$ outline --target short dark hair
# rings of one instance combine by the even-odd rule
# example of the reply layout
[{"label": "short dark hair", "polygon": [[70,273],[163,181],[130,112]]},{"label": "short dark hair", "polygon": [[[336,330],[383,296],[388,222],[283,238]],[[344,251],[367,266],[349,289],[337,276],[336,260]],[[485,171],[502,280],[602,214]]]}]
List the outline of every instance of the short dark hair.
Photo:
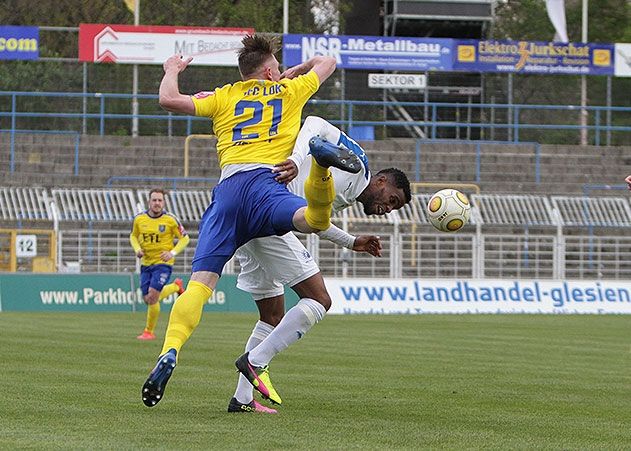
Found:
[{"label": "short dark hair", "polygon": [[256,72],[260,66],[277,52],[279,47],[277,38],[272,36],[268,37],[257,34],[245,36],[242,40],[243,47],[238,50],[238,67],[243,78],[246,78]]},{"label": "short dark hair", "polygon": [[411,201],[411,194],[410,183],[407,177],[404,172],[396,168],[388,168],[379,171],[376,175],[384,175],[392,181],[396,188],[403,190],[406,204]]},{"label": "short dark hair", "polygon": [[163,197],[166,197],[167,193],[164,189],[158,188],[153,188],[149,193],[149,198],[151,198],[151,195],[154,193],[159,193],[163,195]]}]

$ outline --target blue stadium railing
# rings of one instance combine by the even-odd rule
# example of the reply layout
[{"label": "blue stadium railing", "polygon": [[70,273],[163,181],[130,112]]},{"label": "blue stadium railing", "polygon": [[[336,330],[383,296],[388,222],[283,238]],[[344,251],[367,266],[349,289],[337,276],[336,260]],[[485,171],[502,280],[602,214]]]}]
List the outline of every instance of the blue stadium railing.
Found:
[{"label": "blue stadium railing", "polygon": [[[503,131],[506,136],[502,141],[519,142],[532,141],[532,137],[523,139],[523,135],[531,131],[577,131],[584,129],[590,132],[592,145],[609,144],[612,132],[625,134],[621,142],[628,142],[631,135],[631,126],[614,124],[631,124],[631,107],[588,106],[584,108],[588,116],[588,125],[582,126],[577,122],[582,107],[575,105],[545,105],[473,103],[402,102],[334,100],[311,100],[307,109],[325,107],[327,120],[346,129],[353,127],[384,127],[388,128],[421,127],[427,140],[442,138],[440,131],[465,129],[469,131],[478,129],[479,139],[495,140],[494,132]],[[25,127],[19,122],[25,119],[75,119],[71,132],[76,130],[78,121],[82,122],[81,133],[87,133],[86,122],[98,121],[98,134],[105,135],[107,122],[118,120],[158,121],[166,124],[165,135],[171,135],[173,123],[185,121],[186,125],[184,133],[191,135],[194,122],[208,119],[169,114],[158,107],[156,94],[137,94],[136,99],[143,102],[143,110],[155,110],[155,114],[134,114],[111,112],[115,104],[117,109],[131,111],[132,95],[119,93],[79,93],[0,91],[0,128],[11,131],[35,127]],[[404,108],[420,120],[375,120],[374,111],[390,107]],[[62,104],[63,111],[41,111],[54,104],[53,100],[60,98],[68,100]],[[557,112],[553,117],[557,120],[561,118],[568,123],[548,123],[545,119],[551,112]],[[29,98],[37,98],[36,102],[22,102],[29,105],[18,106],[19,102]],[[121,108],[120,101],[130,104]],[[460,119],[464,115],[467,120]]]}]

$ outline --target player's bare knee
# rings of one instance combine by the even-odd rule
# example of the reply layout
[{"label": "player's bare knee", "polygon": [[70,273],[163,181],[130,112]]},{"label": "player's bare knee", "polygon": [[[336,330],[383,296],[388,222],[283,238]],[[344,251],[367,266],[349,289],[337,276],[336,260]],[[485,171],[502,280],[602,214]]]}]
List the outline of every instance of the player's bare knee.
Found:
[{"label": "player's bare knee", "polygon": [[145,304],[150,305],[157,304],[159,299],[158,300],[158,296],[153,296],[149,294],[148,295],[143,298],[143,299],[145,302]]},{"label": "player's bare knee", "polygon": [[332,304],[332,301],[328,293],[324,293],[316,298],[314,298],[314,300],[321,304],[327,312],[329,310]]},{"label": "player's bare knee", "polygon": [[275,327],[280,323],[284,316],[284,313],[279,314],[275,313],[277,314],[268,314],[264,316],[262,314],[260,317],[260,321],[261,321],[272,326],[273,327]]}]

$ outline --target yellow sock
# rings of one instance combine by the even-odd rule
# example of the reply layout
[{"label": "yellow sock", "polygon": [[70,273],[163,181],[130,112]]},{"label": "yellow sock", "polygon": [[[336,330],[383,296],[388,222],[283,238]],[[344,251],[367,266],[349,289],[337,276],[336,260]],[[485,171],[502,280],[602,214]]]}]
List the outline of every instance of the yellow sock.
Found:
[{"label": "yellow sock", "polygon": [[178,297],[174,304],[171,312],[163,346],[161,353],[162,354],[172,348],[176,349],[179,356],[179,351],[197,326],[201,318],[203,307],[207,300],[212,294],[212,290],[204,284],[194,281],[190,281],[187,286],[186,291]]},{"label": "yellow sock", "polygon": [[305,219],[308,225],[313,228],[319,230],[325,230],[329,228],[332,207],[332,203],[335,197],[335,193],[333,179],[328,168],[320,167],[313,158],[309,175],[304,184],[305,192],[305,197],[307,201],[307,207],[305,213]]},{"label": "yellow sock", "polygon": [[172,283],[165,285],[160,293],[159,300],[162,300],[167,297],[174,293],[178,292],[179,288],[175,283]]},{"label": "yellow sock", "polygon": [[160,311],[160,304],[158,301],[157,303],[148,305],[147,312],[147,317],[145,331],[153,334],[159,317]]}]

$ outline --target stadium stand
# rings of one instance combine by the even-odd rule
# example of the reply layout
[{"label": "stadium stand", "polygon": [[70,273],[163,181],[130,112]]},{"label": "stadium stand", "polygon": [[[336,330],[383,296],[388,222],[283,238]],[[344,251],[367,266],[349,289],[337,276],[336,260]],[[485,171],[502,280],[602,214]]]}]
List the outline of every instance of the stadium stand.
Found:
[{"label": "stadium stand", "polygon": [[[383,217],[366,216],[358,205],[334,216],[334,222],[355,234],[376,233],[382,237],[385,258],[376,259],[366,255],[353,253],[312,236],[301,235],[301,239],[319,262],[325,275],[361,277],[504,277],[571,278],[575,277],[622,278],[631,276],[631,265],[626,257],[631,250],[631,206],[627,197],[545,196],[541,195],[471,194],[473,210],[470,222],[461,232],[450,234],[437,232],[430,225],[425,209],[430,193],[415,194],[410,204]],[[109,272],[133,271],[137,262],[128,245],[129,228],[134,214],[142,209],[148,193],[147,189],[20,188],[0,186],[0,212],[3,227],[56,227],[58,231],[58,267],[63,270],[69,261],[83,271]],[[183,252],[176,264],[176,271],[188,272],[197,238],[196,225],[210,199],[210,190],[173,190],[168,197],[168,208],[182,218],[192,238],[192,245]],[[226,269],[227,274],[239,269],[234,260]]]},{"label": "stadium stand", "polygon": [[[585,183],[619,184],[624,177],[623,170],[630,165],[629,147],[568,146],[465,141],[431,142],[404,138],[362,142],[374,170],[395,165],[409,174],[411,180],[430,182],[472,182],[478,184],[484,193],[570,195],[582,194]],[[10,170],[10,146],[8,134],[0,134],[0,174],[5,186],[82,187],[86,188],[111,186],[140,188],[147,185],[146,176],[171,178],[184,176],[183,137],[157,137],[81,136],[77,151],[72,136],[16,134],[13,152],[14,170]],[[195,140],[190,143],[189,180],[179,179],[177,189],[208,187],[208,179],[218,178],[219,174],[215,154],[215,141]]]}]

